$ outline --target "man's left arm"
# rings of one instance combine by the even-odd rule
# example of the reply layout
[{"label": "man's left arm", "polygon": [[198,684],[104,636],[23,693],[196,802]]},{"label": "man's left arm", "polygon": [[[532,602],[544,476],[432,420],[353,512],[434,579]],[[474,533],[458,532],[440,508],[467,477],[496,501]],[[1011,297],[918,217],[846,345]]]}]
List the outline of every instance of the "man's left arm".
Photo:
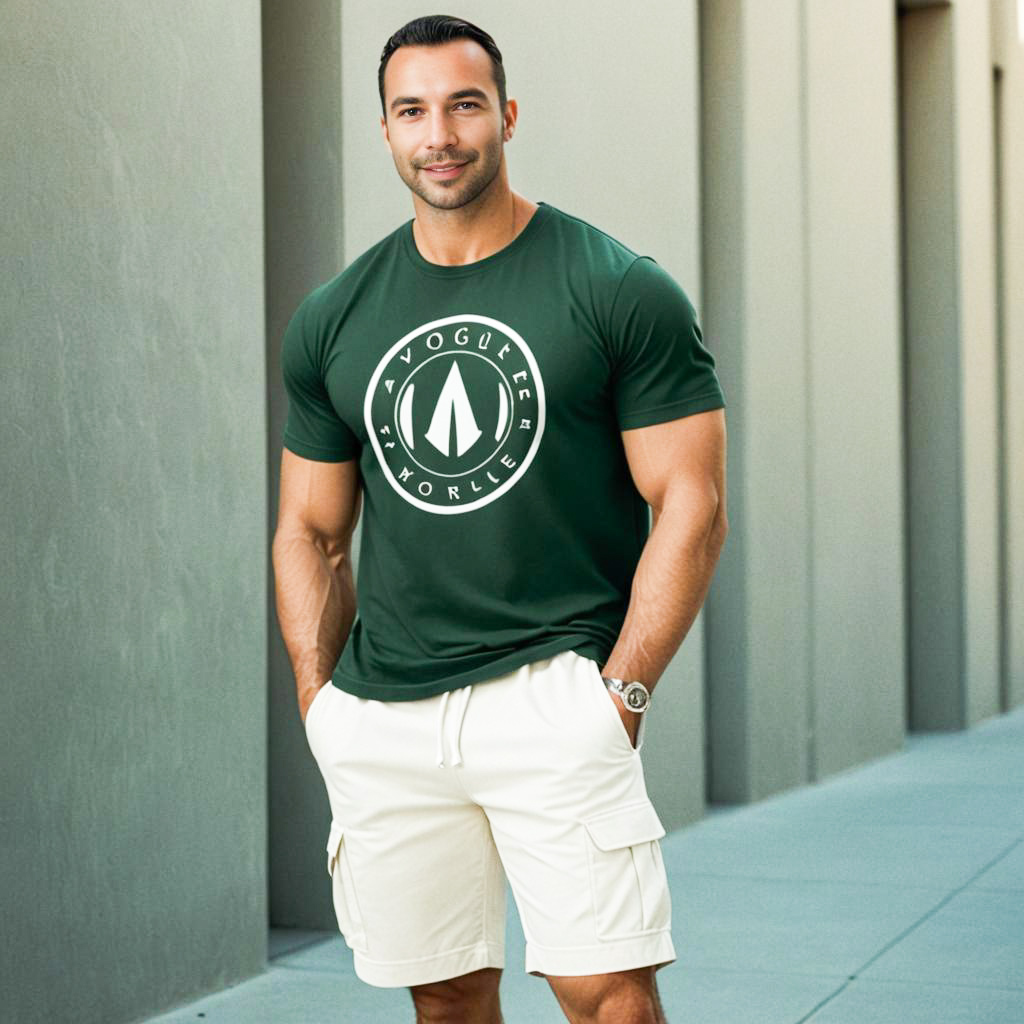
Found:
[{"label": "man's left arm", "polygon": [[[704,601],[727,531],[725,475],[726,439],[724,411],[717,409],[654,425],[621,431],[625,453],[636,488],[652,509],[652,528],[635,572],[626,618],[602,675],[643,683],[652,690],[686,635]],[[639,717],[624,708],[617,695],[612,694],[634,745],[639,725]]]}]

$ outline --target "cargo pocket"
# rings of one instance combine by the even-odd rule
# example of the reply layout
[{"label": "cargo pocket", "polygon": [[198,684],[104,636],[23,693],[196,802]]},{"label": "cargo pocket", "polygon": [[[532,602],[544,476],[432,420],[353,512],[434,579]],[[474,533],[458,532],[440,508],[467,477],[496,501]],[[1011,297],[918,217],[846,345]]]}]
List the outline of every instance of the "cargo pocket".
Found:
[{"label": "cargo pocket", "polygon": [[340,823],[332,822],[327,847],[327,870],[332,879],[333,901],[339,928],[350,948],[360,952],[366,952],[366,939],[359,905],[345,846],[344,828]]},{"label": "cargo pocket", "polygon": [[666,832],[649,800],[630,804],[587,818],[583,822],[588,838],[588,855],[598,938],[606,939],[623,938],[667,929],[670,925],[670,901],[667,879],[658,841]]}]

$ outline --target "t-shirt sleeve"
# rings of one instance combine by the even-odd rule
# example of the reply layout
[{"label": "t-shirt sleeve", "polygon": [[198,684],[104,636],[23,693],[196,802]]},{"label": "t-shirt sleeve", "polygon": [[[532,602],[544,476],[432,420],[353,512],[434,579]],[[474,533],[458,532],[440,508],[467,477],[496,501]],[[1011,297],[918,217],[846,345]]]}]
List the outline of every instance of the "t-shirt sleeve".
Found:
[{"label": "t-shirt sleeve", "polygon": [[712,356],[704,345],[695,309],[680,285],[652,259],[639,256],[629,267],[620,284],[610,314],[610,343],[613,355],[612,389],[619,429],[643,427],[723,407],[725,403]]},{"label": "t-shirt sleeve", "polygon": [[315,315],[311,315],[308,300],[293,315],[283,338],[281,358],[283,378],[289,401],[287,418],[283,436],[284,446],[298,455],[311,460],[327,462],[341,462],[357,457],[361,447],[357,437],[338,414],[330,399],[319,366]]}]

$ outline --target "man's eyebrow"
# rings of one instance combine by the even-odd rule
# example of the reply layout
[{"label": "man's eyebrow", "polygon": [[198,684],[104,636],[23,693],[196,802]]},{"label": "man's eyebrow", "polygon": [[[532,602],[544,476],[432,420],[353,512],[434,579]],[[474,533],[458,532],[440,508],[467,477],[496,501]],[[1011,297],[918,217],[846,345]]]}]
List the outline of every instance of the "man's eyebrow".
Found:
[{"label": "man's eyebrow", "polygon": [[456,100],[466,98],[477,98],[487,102],[488,100],[487,94],[482,90],[478,88],[468,88],[455,92],[448,97],[449,100]]},{"label": "man's eyebrow", "polygon": [[[447,97],[448,101],[453,101],[468,98],[475,98],[488,102],[487,94],[482,90],[477,88],[467,88],[454,92]],[[389,106],[392,111],[401,106],[422,104],[423,100],[418,97],[405,96],[407,97],[396,97]]]}]

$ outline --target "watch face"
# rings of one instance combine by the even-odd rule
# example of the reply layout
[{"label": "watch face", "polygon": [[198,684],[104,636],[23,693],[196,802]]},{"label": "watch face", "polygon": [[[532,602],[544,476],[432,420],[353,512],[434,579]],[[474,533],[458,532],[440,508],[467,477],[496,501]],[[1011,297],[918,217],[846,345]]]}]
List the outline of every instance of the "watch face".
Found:
[{"label": "watch face", "polygon": [[631,710],[638,712],[645,710],[649,703],[649,695],[645,688],[640,684],[636,683],[632,683],[625,688],[622,698],[625,705]]}]

